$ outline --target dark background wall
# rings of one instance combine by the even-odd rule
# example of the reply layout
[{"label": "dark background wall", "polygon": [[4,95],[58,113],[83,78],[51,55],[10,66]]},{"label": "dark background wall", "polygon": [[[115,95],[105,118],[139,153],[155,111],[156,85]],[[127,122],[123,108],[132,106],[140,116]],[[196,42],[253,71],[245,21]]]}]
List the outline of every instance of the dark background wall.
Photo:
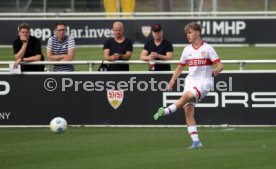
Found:
[{"label": "dark background wall", "polygon": [[[194,21],[199,22],[202,26],[202,37],[205,42],[216,44],[269,44],[276,43],[276,39],[272,36],[274,33],[274,27],[276,27],[276,19],[231,19],[227,18],[213,19],[164,19],[124,19],[120,20],[124,23],[125,31],[125,35],[131,39],[136,44],[143,44],[148,40],[152,38],[151,33],[151,26],[157,22],[163,26],[165,37],[175,44],[187,44],[186,36],[184,32],[184,27],[190,22]],[[78,45],[102,45],[106,39],[114,36],[111,30],[112,25],[115,20],[111,19],[94,20],[76,19],[42,19],[29,20],[27,19],[6,20],[0,19],[1,28],[0,35],[1,36],[0,45],[11,45],[12,41],[17,37],[17,28],[20,23],[25,22],[29,23],[31,26],[31,33],[41,40],[42,44],[46,44],[49,37],[53,35],[54,24],[58,21],[64,21],[68,26],[68,33],[73,35]],[[262,25],[270,25],[265,28],[265,31],[259,31],[264,29]]]},{"label": "dark background wall", "polygon": [[[154,121],[152,117],[159,107],[169,105],[169,102],[178,99],[183,90],[182,84],[178,89],[176,86],[171,96],[166,96],[167,92],[165,87],[172,74],[135,73],[127,74],[95,74],[72,74],[60,75],[56,74],[28,75],[1,75],[0,86],[0,125],[46,125],[53,117],[60,116],[66,118],[69,124],[135,124],[139,125],[148,124],[185,124],[185,119],[183,109],[158,121]],[[198,124],[221,124],[226,123],[230,124],[263,125],[268,125],[275,124],[276,115],[275,108],[276,108],[275,73],[224,73],[215,79],[215,87],[196,109],[196,117]],[[124,95],[110,95],[107,91],[112,89],[119,91]],[[118,108],[114,110],[109,101],[111,99],[115,100],[114,104],[119,104]],[[8,89],[4,83],[10,87],[8,93],[4,94]],[[118,90],[118,83],[122,87]],[[157,83],[151,83],[154,79]],[[256,82],[263,82],[261,85]],[[185,77],[184,73],[181,78]],[[144,87],[148,84],[148,88]]]}]

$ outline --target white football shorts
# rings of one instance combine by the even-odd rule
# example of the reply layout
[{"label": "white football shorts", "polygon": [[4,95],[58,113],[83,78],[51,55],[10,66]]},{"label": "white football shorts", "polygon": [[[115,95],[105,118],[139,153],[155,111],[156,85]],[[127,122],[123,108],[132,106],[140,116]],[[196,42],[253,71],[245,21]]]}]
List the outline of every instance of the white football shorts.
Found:
[{"label": "white football shorts", "polygon": [[[213,86],[213,81],[211,78],[210,80],[208,79],[197,80],[191,79],[185,79],[184,93],[188,91],[191,91],[195,97],[196,98],[196,102],[200,102],[207,94],[212,88]],[[194,104],[196,103],[191,103]]]}]

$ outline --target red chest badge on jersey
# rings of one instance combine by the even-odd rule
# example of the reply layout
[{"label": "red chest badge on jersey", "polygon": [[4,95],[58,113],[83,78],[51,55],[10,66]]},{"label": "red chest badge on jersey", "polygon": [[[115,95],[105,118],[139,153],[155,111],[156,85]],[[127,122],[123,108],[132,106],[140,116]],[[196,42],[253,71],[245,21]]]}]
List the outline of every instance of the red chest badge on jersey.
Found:
[{"label": "red chest badge on jersey", "polygon": [[117,109],[121,104],[123,100],[124,96],[124,91],[122,90],[107,90],[107,97],[110,104],[114,109]]},{"label": "red chest badge on jersey", "polygon": [[201,52],[201,57],[204,57],[202,58],[206,57],[207,53],[205,52]]}]

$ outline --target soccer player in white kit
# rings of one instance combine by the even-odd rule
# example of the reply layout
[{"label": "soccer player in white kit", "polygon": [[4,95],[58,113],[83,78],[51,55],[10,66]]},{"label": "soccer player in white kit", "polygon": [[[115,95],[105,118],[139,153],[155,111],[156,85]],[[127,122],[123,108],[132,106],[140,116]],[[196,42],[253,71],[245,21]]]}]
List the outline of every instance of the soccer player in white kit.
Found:
[{"label": "soccer player in white kit", "polygon": [[[217,76],[223,69],[223,65],[220,60],[217,54],[212,46],[202,41],[201,36],[201,27],[197,22],[193,22],[188,24],[185,28],[185,32],[187,35],[188,40],[191,44],[184,48],[179,64],[174,73],[169,83],[168,88],[169,91],[172,91],[175,81],[179,76],[183,70],[186,64],[189,68],[189,73],[185,80],[185,85],[183,94],[177,102],[171,105],[166,108],[161,107],[156,114],[152,117],[156,120],[162,117],[170,114],[176,112],[177,109],[184,108],[188,132],[193,142],[192,146],[189,147],[189,149],[193,149],[202,148],[203,146],[199,139],[196,124],[194,117],[195,109],[195,104],[205,97],[208,92],[209,92],[213,85],[212,79],[212,75]],[[215,64],[214,69],[211,65]]]}]

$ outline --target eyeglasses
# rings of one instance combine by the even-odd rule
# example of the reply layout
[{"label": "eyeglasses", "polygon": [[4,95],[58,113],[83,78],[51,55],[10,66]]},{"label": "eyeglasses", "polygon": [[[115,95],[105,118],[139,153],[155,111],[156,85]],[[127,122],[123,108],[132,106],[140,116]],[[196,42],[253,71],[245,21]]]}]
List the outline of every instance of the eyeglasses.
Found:
[{"label": "eyeglasses", "polygon": [[59,29],[56,31],[61,32],[63,31],[64,32],[67,30],[65,29]]},{"label": "eyeglasses", "polygon": [[20,33],[26,33],[26,34],[31,32],[29,31],[25,31],[21,30]]}]

